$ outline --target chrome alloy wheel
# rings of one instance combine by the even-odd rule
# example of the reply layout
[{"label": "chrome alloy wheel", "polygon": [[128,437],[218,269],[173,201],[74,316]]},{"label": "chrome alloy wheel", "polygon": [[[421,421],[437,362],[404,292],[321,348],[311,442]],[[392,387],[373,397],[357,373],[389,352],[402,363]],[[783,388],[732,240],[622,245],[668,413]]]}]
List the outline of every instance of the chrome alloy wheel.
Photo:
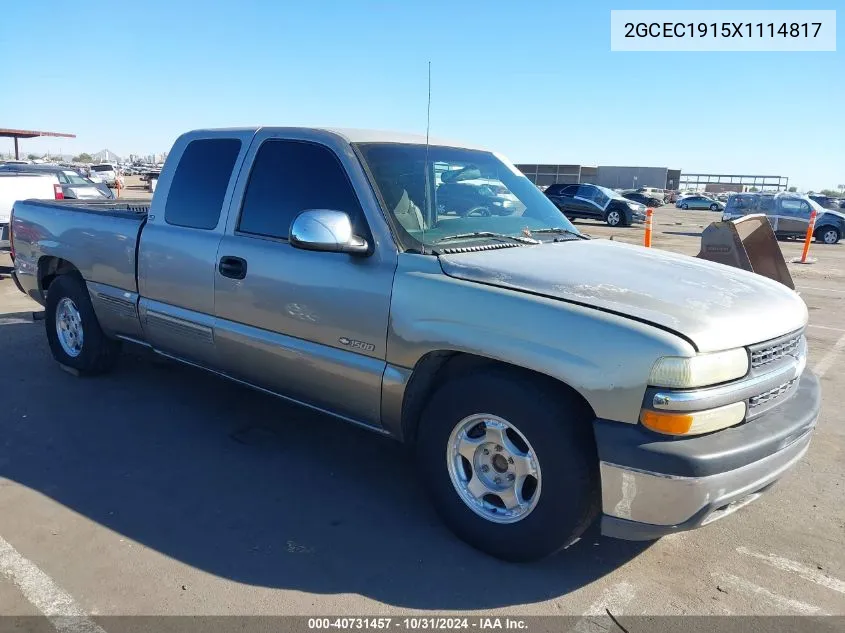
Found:
[{"label": "chrome alloy wheel", "polygon": [[55,320],[56,330],[59,342],[62,348],[67,355],[74,358],[79,356],[82,351],[84,336],[80,313],[72,299],[68,297],[63,297],[59,302],[56,308],[56,316]]},{"label": "chrome alloy wheel", "polygon": [[611,226],[618,226],[621,222],[621,216],[620,212],[616,211],[610,211],[607,216],[607,224]]},{"label": "chrome alloy wheel", "polygon": [[834,244],[838,241],[839,237],[838,231],[834,229],[826,230],[822,235],[822,239],[825,244]]},{"label": "chrome alloy wheel", "polygon": [[535,452],[527,440],[514,425],[497,416],[486,414],[474,414],[463,419],[454,427],[447,444],[447,466],[451,480],[462,501],[478,515],[492,522],[503,524],[514,523],[523,519],[536,507],[541,491],[541,479],[540,466]]}]

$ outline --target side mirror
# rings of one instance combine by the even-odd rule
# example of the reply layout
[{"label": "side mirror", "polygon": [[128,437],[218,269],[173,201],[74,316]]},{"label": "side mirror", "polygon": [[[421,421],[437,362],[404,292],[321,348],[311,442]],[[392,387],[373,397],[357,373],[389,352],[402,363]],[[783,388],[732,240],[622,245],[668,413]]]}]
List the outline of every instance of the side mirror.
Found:
[{"label": "side mirror", "polygon": [[325,209],[308,209],[296,216],[291,225],[289,236],[289,241],[292,247],[307,250],[329,252],[338,252],[359,255],[368,254],[369,246],[365,239],[354,235],[351,219],[348,214],[341,211]]}]

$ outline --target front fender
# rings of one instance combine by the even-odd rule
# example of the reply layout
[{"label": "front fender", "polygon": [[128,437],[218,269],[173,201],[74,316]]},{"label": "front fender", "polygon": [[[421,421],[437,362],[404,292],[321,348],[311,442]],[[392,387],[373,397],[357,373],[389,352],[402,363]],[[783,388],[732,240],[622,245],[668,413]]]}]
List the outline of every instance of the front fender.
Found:
[{"label": "front fender", "polygon": [[394,367],[411,369],[428,353],[440,351],[462,352],[511,364],[544,374],[566,383],[583,397],[599,418],[636,423],[652,365],[660,355],[694,355],[693,346],[675,335],[655,326],[598,310],[540,296],[452,278],[443,273],[436,257],[402,254],[394,281],[387,345],[387,362]]}]

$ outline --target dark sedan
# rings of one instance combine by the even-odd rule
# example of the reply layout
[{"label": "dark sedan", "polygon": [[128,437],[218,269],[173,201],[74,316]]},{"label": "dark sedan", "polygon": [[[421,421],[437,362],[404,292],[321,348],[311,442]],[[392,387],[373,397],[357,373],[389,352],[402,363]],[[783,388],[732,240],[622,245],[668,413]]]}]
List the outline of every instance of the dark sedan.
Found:
[{"label": "dark sedan", "polygon": [[634,201],[649,207],[658,207],[663,205],[665,202],[659,199],[637,191],[622,191],[621,194],[626,199]]},{"label": "dark sedan", "polygon": [[579,218],[601,220],[605,222],[610,226],[627,226],[636,222],[645,222],[645,206],[632,200],[628,200],[612,190],[592,184],[579,184],[575,185],[553,184],[544,191],[546,195],[564,214],[568,218],[572,219]]}]

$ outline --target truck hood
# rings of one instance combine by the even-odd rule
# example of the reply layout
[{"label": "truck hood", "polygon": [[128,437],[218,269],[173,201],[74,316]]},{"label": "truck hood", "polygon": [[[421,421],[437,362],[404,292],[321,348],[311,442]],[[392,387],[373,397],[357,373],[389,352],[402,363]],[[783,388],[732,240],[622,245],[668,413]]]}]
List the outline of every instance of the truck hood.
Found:
[{"label": "truck hood", "polygon": [[774,281],[753,273],[687,256],[604,240],[572,241],[539,245],[440,255],[440,263],[445,274],[454,278],[532,293],[620,314],[670,330],[688,339],[702,352],[740,347],[774,338],[806,326],[808,315],[806,306],[797,293]]}]

